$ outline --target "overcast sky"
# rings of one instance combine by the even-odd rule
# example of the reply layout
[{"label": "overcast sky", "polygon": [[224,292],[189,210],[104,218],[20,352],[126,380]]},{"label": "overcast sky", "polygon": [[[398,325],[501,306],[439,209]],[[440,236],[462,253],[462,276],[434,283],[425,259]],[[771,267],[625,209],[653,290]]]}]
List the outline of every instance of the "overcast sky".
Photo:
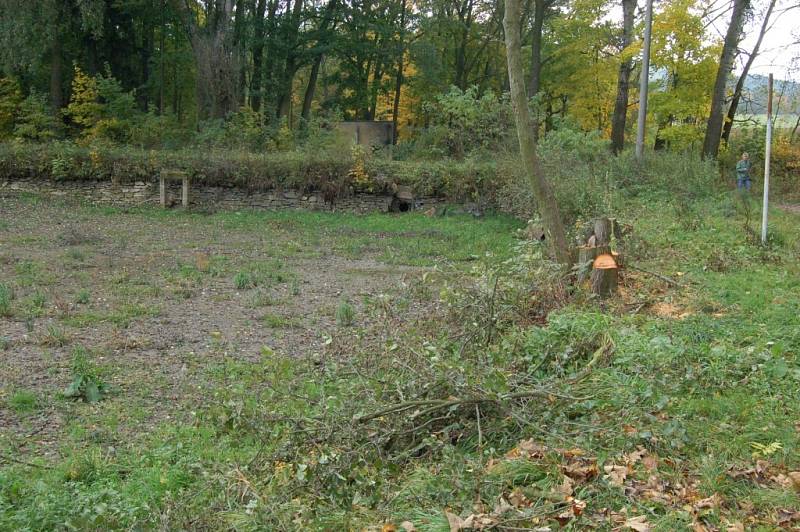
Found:
[{"label": "overcast sky", "polygon": [[[792,79],[800,82],[800,74],[798,70],[800,58],[800,45],[797,44],[800,39],[800,2],[796,0],[778,0],[771,19],[773,23],[761,44],[760,53],[751,67],[750,74],[756,74],[767,75],[772,72],[776,79]],[[747,35],[739,47],[748,52],[754,48],[763,19],[763,12],[766,0],[756,0],[756,10],[754,16],[745,29]],[[717,25],[717,32],[724,32],[730,19],[729,15],[722,18]],[[740,72],[744,61],[748,60],[746,55],[737,60],[736,70]],[[794,69],[792,71],[792,63],[796,58]]]}]

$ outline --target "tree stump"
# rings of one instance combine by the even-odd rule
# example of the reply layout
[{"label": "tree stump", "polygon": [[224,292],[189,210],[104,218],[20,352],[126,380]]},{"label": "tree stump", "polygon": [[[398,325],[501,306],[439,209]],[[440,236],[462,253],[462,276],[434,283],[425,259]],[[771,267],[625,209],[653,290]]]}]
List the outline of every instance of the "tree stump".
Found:
[{"label": "tree stump", "polygon": [[594,261],[599,255],[611,252],[609,245],[597,246],[591,246],[587,245],[578,247],[578,259],[577,263],[579,266],[577,277],[577,281],[579,284],[584,282],[590,275],[593,268]]},{"label": "tree stump", "polygon": [[610,297],[616,293],[618,285],[618,265],[612,254],[605,253],[598,256],[594,261],[593,266],[590,283],[592,293],[602,298]]},{"label": "tree stump", "polygon": [[580,285],[589,279],[590,288],[592,293],[604,298],[608,297],[616,293],[618,284],[618,274],[622,259],[620,255],[611,250],[611,239],[612,235],[616,236],[619,232],[619,225],[616,220],[605,217],[600,217],[595,220],[590,234],[586,238],[586,245],[578,247],[578,264],[577,281]]}]

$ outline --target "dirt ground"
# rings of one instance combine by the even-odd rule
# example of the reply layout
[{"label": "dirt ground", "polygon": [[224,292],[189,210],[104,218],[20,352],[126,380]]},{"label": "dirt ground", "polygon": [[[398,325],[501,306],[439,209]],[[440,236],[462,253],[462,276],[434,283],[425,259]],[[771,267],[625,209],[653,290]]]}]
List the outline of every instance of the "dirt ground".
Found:
[{"label": "dirt ground", "polygon": [[[384,245],[349,246],[353,238],[364,239],[364,235],[337,234],[334,247],[323,229],[298,229],[295,217],[242,215],[238,213],[196,214],[156,211],[122,212],[25,196],[0,196],[0,281],[12,294],[10,309],[0,319],[0,444],[34,454],[59,452],[58,443],[79,408],[101,408],[64,399],[61,394],[73,379],[73,360],[76,347],[84,347],[114,392],[101,406],[113,420],[97,430],[114,430],[116,438],[172,417],[189,416],[190,397],[201,395],[210,362],[229,360],[257,361],[265,349],[297,357],[316,356],[323,344],[348,316],[337,316],[344,304],[353,308],[353,326],[361,330],[365,342],[382,342],[382,322],[378,309],[381,297],[397,297],[419,274],[422,268],[384,263],[376,258]],[[22,415],[9,404],[18,391],[32,392],[39,403],[35,415]],[[409,301],[408,317],[425,313]]]}]

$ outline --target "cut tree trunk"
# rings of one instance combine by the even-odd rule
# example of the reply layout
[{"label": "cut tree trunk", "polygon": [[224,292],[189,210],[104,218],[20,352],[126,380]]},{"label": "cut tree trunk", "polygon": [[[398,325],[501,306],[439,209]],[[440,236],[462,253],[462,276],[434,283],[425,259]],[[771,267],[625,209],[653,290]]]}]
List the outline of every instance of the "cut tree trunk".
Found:
[{"label": "cut tree trunk", "polygon": [[607,298],[612,296],[617,292],[618,284],[618,268],[615,258],[610,254],[602,254],[597,257],[594,262],[590,283],[592,293],[602,298]]},{"label": "cut tree trunk", "polygon": [[586,245],[578,247],[578,262],[577,283],[582,284],[588,279],[592,293],[602,298],[609,297],[617,292],[619,270],[622,263],[622,257],[611,250],[611,237],[619,238],[621,234],[617,220],[606,217],[600,217],[594,221],[591,233],[588,235]]}]

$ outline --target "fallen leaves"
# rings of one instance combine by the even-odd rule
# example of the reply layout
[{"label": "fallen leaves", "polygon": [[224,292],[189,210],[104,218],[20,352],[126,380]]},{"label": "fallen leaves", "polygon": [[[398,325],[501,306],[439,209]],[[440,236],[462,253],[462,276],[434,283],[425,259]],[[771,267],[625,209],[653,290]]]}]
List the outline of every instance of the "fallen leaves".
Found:
[{"label": "fallen leaves", "polygon": [[[690,529],[696,532],[741,532],[755,523],[768,521],[772,525],[786,528],[800,525],[800,512],[790,508],[773,510],[771,514],[756,515],[756,508],[747,501],[727,501],[718,493],[704,493],[700,479],[674,469],[679,460],[659,456],[643,446],[613,457],[603,464],[579,448],[564,449],[550,448],[531,439],[521,441],[503,457],[489,460],[485,468],[491,471],[501,465],[529,459],[547,473],[546,484],[516,485],[499,497],[498,502],[491,511],[482,504],[476,505],[472,514],[464,518],[450,511],[444,512],[451,532],[474,530],[502,529],[503,523],[513,523],[515,527],[544,531],[566,526],[581,528],[610,528],[616,531],[632,530],[638,532],[648,532],[653,529],[646,515],[636,515],[637,509],[644,507],[661,512],[676,512],[691,518]],[[728,474],[734,479],[750,481],[765,487],[800,491],[800,471],[781,470],[765,460],[758,460],[748,468],[729,469]],[[622,490],[630,505],[619,509],[591,509],[591,499],[583,500],[583,494],[594,492],[598,488],[589,484],[601,476],[608,485]],[[737,519],[725,518],[729,511],[735,511]],[[416,529],[401,526],[398,532],[410,532]]]}]

